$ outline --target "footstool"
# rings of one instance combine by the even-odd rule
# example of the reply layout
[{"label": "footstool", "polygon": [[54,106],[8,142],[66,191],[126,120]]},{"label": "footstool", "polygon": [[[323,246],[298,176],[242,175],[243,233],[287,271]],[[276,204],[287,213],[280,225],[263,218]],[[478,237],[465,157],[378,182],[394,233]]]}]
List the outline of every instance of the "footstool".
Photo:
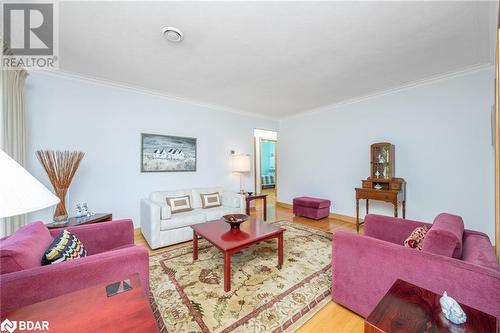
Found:
[{"label": "footstool", "polygon": [[297,216],[301,216],[317,220],[324,218],[329,216],[331,202],[327,199],[309,197],[303,196],[305,197],[298,197],[293,199],[293,213]]}]

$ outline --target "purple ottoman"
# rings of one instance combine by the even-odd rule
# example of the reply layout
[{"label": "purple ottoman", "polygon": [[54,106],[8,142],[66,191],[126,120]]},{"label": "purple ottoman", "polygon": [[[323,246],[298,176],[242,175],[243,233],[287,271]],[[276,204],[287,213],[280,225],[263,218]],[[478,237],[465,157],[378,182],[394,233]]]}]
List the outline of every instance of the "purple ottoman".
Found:
[{"label": "purple ottoman", "polygon": [[299,197],[293,199],[293,213],[297,216],[301,216],[317,220],[324,218],[329,216],[331,203],[330,200],[310,197]]}]

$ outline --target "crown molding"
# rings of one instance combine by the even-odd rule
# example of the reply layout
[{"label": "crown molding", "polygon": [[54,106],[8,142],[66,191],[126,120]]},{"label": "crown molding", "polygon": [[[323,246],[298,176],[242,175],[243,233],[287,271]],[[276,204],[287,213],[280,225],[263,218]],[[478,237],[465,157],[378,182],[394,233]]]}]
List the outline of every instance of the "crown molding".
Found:
[{"label": "crown molding", "polygon": [[393,88],[378,91],[357,97],[348,99],[335,103],[329,104],[315,108],[301,111],[292,115],[280,118],[280,121],[302,116],[312,114],[328,111],[333,111],[332,109],[347,105],[352,104],[379,97],[392,94],[414,88],[420,86],[431,84],[438,81],[442,81],[451,79],[482,71],[494,69],[494,65],[488,63],[486,64],[480,64],[471,66],[458,71],[450,72],[433,76],[423,79],[415,81]]},{"label": "crown molding", "polygon": [[486,70],[494,69],[494,65],[488,63],[486,64],[480,64],[471,66],[458,71],[450,72],[429,77],[421,80],[413,81],[397,87],[378,91],[357,97],[307,110],[301,111],[291,115],[282,117],[275,117],[257,114],[221,105],[212,104],[167,94],[163,92],[131,85],[80,74],[72,72],[59,70],[40,70],[35,72],[40,74],[93,83],[93,84],[103,86],[116,88],[150,96],[158,97],[177,102],[185,103],[221,112],[227,112],[260,119],[275,121],[281,121],[305,115],[318,113],[331,110],[346,105],[353,104],[370,99],[403,91],[416,87],[454,78]]},{"label": "crown molding", "polygon": [[[189,104],[221,112],[228,112],[254,118],[258,118],[266,120],[278,121],[280,118],[253,113],[226,106],[222,105],[213,104],[191,99],[170,95],[160,91],[155,90],[118,82],[81,74],[73,72],[60,70],[37,70],[36,73],[39,74],[80,81],[89,82],[96,85],[121,89],[145,95],[163,98],[171,101]],[[29,71],[32,73],[36,71]]]}]

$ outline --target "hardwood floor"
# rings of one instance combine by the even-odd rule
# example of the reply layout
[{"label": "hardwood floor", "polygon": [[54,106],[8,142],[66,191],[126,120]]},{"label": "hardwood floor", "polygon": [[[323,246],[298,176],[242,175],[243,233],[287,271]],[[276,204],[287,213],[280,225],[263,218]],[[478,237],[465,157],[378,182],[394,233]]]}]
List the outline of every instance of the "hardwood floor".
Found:
[{"label": "hardwood floor", "polygon": [[[363,332],[364,319],[351,311],[331,301],[326,305],[299,329],[298,333],[359,333]],[[332,218],[324,219],[316,221],[300,217],[295,217],[290,208],[276,207],[274,198],[268,201],[268,221],[273,221],[284,220],[291,221],[334,233],[340,230],[347,231],[355,233],[355,224]],[[151,250],[140,232],[140,229],[135,229],[135,243],[143,245],[148,249],[150,254],[159,253],[166,250],[180,246],[176,245],[156,250]],[[255,208],[251,212],[251,216],[262,217],[262,204],[258,201]]]}]

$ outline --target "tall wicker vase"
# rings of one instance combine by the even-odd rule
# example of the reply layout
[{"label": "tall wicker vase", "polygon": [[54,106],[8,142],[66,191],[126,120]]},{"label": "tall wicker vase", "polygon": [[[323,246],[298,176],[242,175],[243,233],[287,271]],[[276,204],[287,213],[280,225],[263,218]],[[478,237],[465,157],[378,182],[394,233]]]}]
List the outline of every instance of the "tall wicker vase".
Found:
[{"label": "tall wicker vase", "polygon": [[84,156],[83,152],[58,151],[44,150],[36,151],[36,156],[45,170],[54,189],[55,194],[60,200],[55,210],[53,220],[58,222],[67,220],[68,216],[65,204],[65,199],[68,189],[81,161]]}]

